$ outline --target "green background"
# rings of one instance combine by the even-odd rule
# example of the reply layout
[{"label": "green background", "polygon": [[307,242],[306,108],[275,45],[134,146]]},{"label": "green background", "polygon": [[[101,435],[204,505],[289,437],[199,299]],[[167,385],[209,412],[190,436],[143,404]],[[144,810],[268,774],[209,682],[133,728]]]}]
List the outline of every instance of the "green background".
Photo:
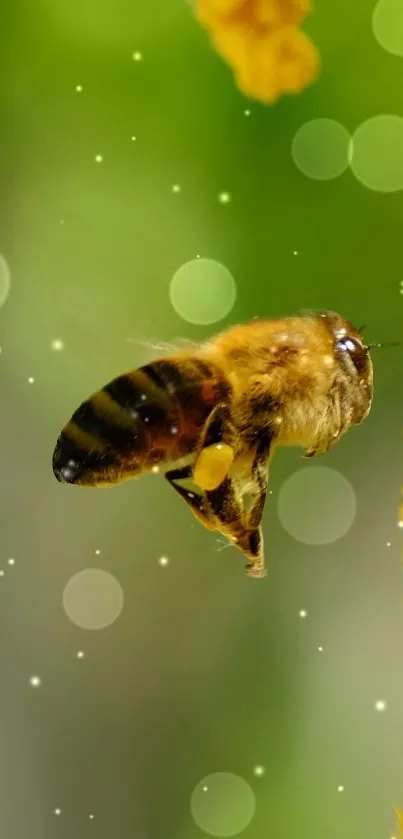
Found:
[{"label": "green background", "polygon": [[[280,525],[275,500],[284,479],[303,465],[296,450],[280,452],[274,461],[264,523],[270,577],[261,583],[245,579],[241,555],[232,550],[218,552],[215,536],[202,529],[164,481],[153,476],[102,493],[56,484],[50,460],[59,431],[82,399],[116,375],[153,357],[146,344],[183,337],[198,340],[226,326],[259,315],[275,316],[309,307],[329,307],[368,327],[370,340],[402,338],[402,195],[369,192],[348,172],[326,184],[302,176],[289,153],[293,136],[303,122],[320,116],[339,120],[350,132],[374,113],[402,113],[403,64],[380,48],[371,31],[372,4],[320,0],[307,28],[321,51],[323,68],[319,81],[305,92],[268,108],[245,101],[185,2],[166,0],[148,4],[124,0],[39,0],[34,5],[18,0],[4,9],[1,31],[0,249],[11,267],[11,293],[1,312],[1,555],[5,576],[0,579],[0,835],[14,839],[110,839],[196,839],[203,836],[189,814],[191,792],[204,776],[217,771],[234,772],[249,781],[257,796],[256,814],[244,838],[387,839],[394,831],[393,803],[403,803],[403,637],[401,535],[396,526],[401,474],[402,353],[398,349],[375,352],[375,401],[368,422],[348,435],[320,463],[340,470],[351,481],[358,498],[357,518],[347,536],[324,548],[311,548],[294,541]],[[178,267],[199,254],[226,264],[237,282],[237,302],[228,319],[209,328],[191,326],[178,317],[169,303],[169,281]],[[73,625],[62,610],[62,592],[71,575],[93,565],[115,574],[126,593],[123,614],[109,629],[89,634]],[[373,710],[378,697],[389,703],[384,715]],[[66,348],[52,353],[49,343],[60,336]],[[37,690],[29,686],[30,675],[38,673],[43,683]],[[229,205],[217,201],[220,190],[232,193]],[[256,764],[266,767],[262,779],[252,774]],[[141,50],[144,60],[132,62],[132,51]],[[162,554],[171,560],[165,569],[157,563]]]}]

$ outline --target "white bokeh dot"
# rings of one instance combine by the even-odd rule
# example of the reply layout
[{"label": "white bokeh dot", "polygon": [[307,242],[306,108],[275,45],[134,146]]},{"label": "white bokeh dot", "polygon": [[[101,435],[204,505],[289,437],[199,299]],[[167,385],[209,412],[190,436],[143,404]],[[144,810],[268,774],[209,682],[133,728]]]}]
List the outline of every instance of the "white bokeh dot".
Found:
[{"label": "white bokeh dot", "polygon": [[356,514],[356,499],[354,491],[348,480],[339,472],[331,468],[318,466],[301,469],[291,475],[282,485],[278,498],[278,515],[283,526],[296,541],[311,545],[323,545],[332,543],[344,536],[352,525]]},{"label": "white bokeh dot", "polygon": [[403,117],[391,114],[382,114],[369,118],[358,127],[353,135],[351,143],[351,169],[357,180],[367,188],[375,191],[388,193],[403,190]]},{"label": "white bokeh dot", "polygon": [[374,35],[380,46],[388,52],[397,56],[403,56],[403,7],[402,0],[379,0],[374,8],[372,18],[372,27]]},{"label": "white bokeh dot", "polygon": [[209,835],[220,837],[234,836],[245,830],[250,823],[255,813],[256,805],[255,795],[250,785],[241,777],[235,774],[227,772],[218,772],[205,777],[194,789],[191,799],[191,814],[198,827]]},{"label": "white bokeh dot", "polygon": [[117,579],[111,574],[101,569],[93,568],[87,568],[74,575],[67,584],[63,593],[63,606],[67,615],[72,622],[81,628],[89,630],[98,630],[111,625],[119,616],[123,608],[124,600],[123,590]]},{"label": "white bokeh dot", "polygon": [[196,258],[185,263],[175,272],[170,285],[170,299],[173,307],[180,317],[191,323],[201,325],[208,325],[216,322],[226,317],[233,307],[236,297],[236,288],[234,280],[231,274],[225,266],[214,260],[206,258]]},{"label": "white bokeh dot", "polygon": [[304,123],[297,131],[293,139],[291,152],[295,165],[305,176],[318,180],[330,180],[339,176],[348,168],[350,156],[350,135],[346,128],[336,120],[325,118],[317,118]]},{"label": "white bokeh dot", "polygon": [[60,352],[64,347],[64,343],[62,339],[58,338],[54,338],[51,342],[50,346],[52,350],[56,352]]},{"label": "white bokeh dot", "polygon": [[4,257],[0,253],[0,307],[6,302],[10,289],[10,271],[7,263]]}]

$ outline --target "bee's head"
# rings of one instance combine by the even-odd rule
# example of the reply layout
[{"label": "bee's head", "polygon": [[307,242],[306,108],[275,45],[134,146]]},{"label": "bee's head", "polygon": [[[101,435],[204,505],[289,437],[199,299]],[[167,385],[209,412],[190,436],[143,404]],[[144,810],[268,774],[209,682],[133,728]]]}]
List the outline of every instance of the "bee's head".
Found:
[{"label": "bee's head", "polygon": [[355,390],[356,396],[352,420],[353,424],[360,424],[367,416],[371,406],[373,394],[373,367],[370,352],[371,346],[365,343],[362,333],[364,327],[356,327],[349,321],[337,313],[331,312],[320,312],[316,315],[326,326],[332,342],[335,359]]}]

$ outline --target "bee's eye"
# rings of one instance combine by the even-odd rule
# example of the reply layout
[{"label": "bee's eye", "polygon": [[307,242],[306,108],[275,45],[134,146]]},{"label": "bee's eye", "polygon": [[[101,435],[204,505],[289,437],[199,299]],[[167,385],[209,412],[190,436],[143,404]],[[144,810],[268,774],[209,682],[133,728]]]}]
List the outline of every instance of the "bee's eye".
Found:
[{"label": "bee's eye", "polygon": [[359,342],[352,338],[346,337],[336,343],[339,350],[349,352],[350,354],[358,351],[362,351],[362,347]]},{"label": "bee's eye", "polygon": [[357,372],[361,375],[365,369],[367,361],[366,350],[360,342],[353,338],[345,336],[337,342],[337,349],[341,352],[347,353],[353,362]]}]

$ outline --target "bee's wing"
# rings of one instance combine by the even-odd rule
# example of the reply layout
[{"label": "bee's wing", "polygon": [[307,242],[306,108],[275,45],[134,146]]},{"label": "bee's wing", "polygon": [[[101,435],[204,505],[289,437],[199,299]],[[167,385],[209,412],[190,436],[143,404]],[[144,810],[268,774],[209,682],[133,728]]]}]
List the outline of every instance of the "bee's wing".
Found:
[{"label": "bee's wing", "polygon": [[171,341],[166,341],[156,338],[150,338],[127,336],[126,341],[131,344],[134,344],[150,352],[155,355],[169,355],[183,349],[189,348],[189,349],[194,350],[199,345],[198,342],[183,338],[176,338]]}]

